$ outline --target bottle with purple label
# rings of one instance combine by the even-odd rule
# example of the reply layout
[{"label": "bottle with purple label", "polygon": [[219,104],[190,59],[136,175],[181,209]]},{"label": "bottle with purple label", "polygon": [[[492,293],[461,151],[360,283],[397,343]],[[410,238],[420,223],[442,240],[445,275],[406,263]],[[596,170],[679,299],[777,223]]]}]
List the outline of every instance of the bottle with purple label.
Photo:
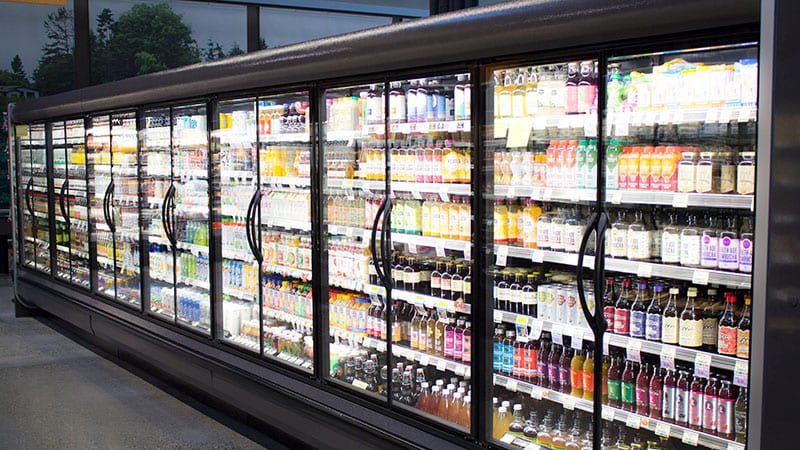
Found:
[{"label": "bottle with purple label", "polygon": [[739,271],[746,273],[752,273],[753,255],[753,222],[752,217],[745,217],[740,230],[739,249]]},{"label": "bottle with purple label", "polygon": [[700,267],[715,269],[718,265],[718,246],[719,240],[715,217],[709,215],[705,217],[704,225],[701,231],[701,256]]},{"label": "bottle with purple label", "polygon": [[736,227],[736,220],[735,216],[730,216],[726,218],[726,226],[719,232],[718,253],[718,265],[719,269],[724,270],[735,271],[739,270],[739,261],[740,243]]}]

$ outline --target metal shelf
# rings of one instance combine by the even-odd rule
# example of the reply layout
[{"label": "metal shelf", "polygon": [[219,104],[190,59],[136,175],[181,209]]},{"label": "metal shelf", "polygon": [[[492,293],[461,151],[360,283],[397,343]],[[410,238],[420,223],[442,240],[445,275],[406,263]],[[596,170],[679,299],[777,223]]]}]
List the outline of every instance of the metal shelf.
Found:
[{"label": "metal shelf", "polygon": [[194,244],[178,241],[176,243],[176,247],[181,250],[189,252],[197,256],[200,255],[204,255],[208,256],[210,254],[210,250],[208,246]]},{"label": "metal shelf", "polygon": [[258,293],[248,293],[232,287],[228,286],[224,286],[222,290],[223,296],[231,296],[236,298],[240,300],[251,302],[257,301]]},{"label": "metal shelf", "polygon": [[636,190],[613,190],[606,193],[606,202],[612,204],[638,204],[671,206],[677,208],[696,207],[753,210],[754,204],[754,195],[699,193],[688,193]]},{"label": "metal shelf", "polygon": [[257,262],[255,258],[249,251],[241,250],[236,250],[224,248],[223,247],[222,254],[223,259],[234,260],[255,264]]},{"label": "metal shelf", "polygon": [[439,357],[430,355],[426,353],[415,350],[405,346],[393,343],[392,346],[393,354],[402,357],[415,361],[418,361],[420,365],[436,367],[436,370],[452,372],[460,376],[468,376],[471,372],[470,365]]},{"label": "metal shelf", "polygon": [[[471,310],[471,304],[458,303],[453,301],[407,291],[394,289],[392,291],[392,299],[399,299],[417,306],[423,306],[427,308],[435,308],[453,313],[456,312],[466,314],[470,314]],[[372,284],[367,289],[372,290]],[[374,286],[382,289],[382,286]]]},{"label": "metal shelf", "polygon": [[210,281],[199,280],[179,275],[176,274],[177,283],[185,284],[207,290],[210,290]]},{"label": "metal shelf", "polygon": [[[607,126],[622,124],[627,125],[677,124],[694,122],[715,123],[725,124],[732,121],[741,122],[746,122],[757,119],[757,106],[726,106],[722,107],[714,107],[683,109],[669,109],[653,111],[613,112],[609,113],[607,119]],[[618,136],[619,127],[616,127],[614,136]],[[623,137],[628,134],[623,133]]]},{"label": "metal shelf", "polygon": [[311,280],[312,276],[312,272],[310,270],[306,270],[302,269],[289,267],[275,264],[264,264],[263,269],[266,272],[276,273],[281,275],[304,280]]},{"label": "metal shelf", "polygon": [[269,217],[261,223],[262,227],[270,227],[268,228],[277,227],[284,228],[293,230],[306,231],[311,231],[311,225],[310,221],[292,220],[290,219],[274,218]]},{"label": "metal shelf", "polygon": [[[389,125],[389,133],[401,133],[405,134],[418,133],[447,132],[469,132],[471,127],[471,120],[453,120],[449,121],[442,121],[407,123],[393,123]],[[383,127],[383,125],[378,126]]]},{"label": "metal shelf", "polygon": [[393,243],[403,243],[412,245],[447,249],[464,252],[471,252],[471,241],[467,240],[447,239],[428,236],[399,233],[393,232],[391,235]]},{"label": "metal shelf", "polygon": [[297,316],[283,311],[275,310],[266,307],[262,309],[265,316],[274,318],[274,319],[289,323],[293,325],[302,327],[309,328],[313,327],[313,320],[302,317]]},{"label": "metal shelf", "polygon": [[511,185],[494,185],[494,197],[519,198],[529,198],[537,201],[550,202],[548,201],[569,203],[584,202],[592,202],[597,200],[597,192],[593,189],[561,188],[551,187],[517,186]]},{"label": "metal shelf", "polygon": [[298,133],[290,133],[268,134],[259,134],[258,138],[259,142],[268,143],[288,142],[309,143],[310,141],[310,137],[308,132],[302,132]]},{"label": "metal shelf", "polygon": [[307,177],[291,177],[287,176],[283,177],[272,176],[270,177],[262,177],[260,181],[262,185],[280,186],[297,187],[309,187],[311,184],[311,178]]}]

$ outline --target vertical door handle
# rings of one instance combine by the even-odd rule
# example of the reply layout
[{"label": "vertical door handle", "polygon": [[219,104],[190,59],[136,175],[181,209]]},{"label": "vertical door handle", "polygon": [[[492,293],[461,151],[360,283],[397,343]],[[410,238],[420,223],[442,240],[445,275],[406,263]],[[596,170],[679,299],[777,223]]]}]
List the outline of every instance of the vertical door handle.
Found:
[{"label": "vertical door handle", "polygon": [[257,197],[253,207],[251,223],[250,223],[252,230],[252,237],[254,246],[259,264],[263,263],[263,255],[257,231],[258,231],[259,218],[261,210],[261,202],[263,194],[259,188],[257,191]]},{"label": "vertical door handle", "polygon": [[29,178],[29,179],[25,189],[25,202],[29,213],[33,218],[34,214],[34,210],[31,203],[31,195],[30,193],[32,189],[33,181],[33,177]]},{"label": "vertical door handle", "polygon": [[387,290],[391,288],[392,282],[389,278],[391,271],[391,232],[390,228],[391,214],[393,207],[393,203],[391,199],[387,197],[386,207],[384,213],[381,234],[381,259],[386,280],[385,283]]},{"label": "vertical door handle", "polygon": [[256,231],[254,228],[255,219],[256,203],[260,201],[261,196],[260,189],[256,189],[251,198],[248,206],[245,218],[245,228],[247,241],[251,252],[260,265],[263,260],[263,256],[256,245]]},{"label": "vertical door handle", "polygon": [[[384,211],[386,208],[387,198],[384,198],[380,205],[373,221],[373,224],[371,232],[370,247],[372,263],[375,266],[376,272],[381,282],[385,287],[387,283],[386,275],[383,269],[382,263],[379,263],[377,253],[377,239],[378,224]],[[381,233],[381,242],[383,241],[382,237],[384,233]]]},{"label": "vertical door handle", "polygon": [[604,234],[608,225],[608,217],[604,212],[594,214],[582,238],[578,255],[578,261],[576,271],[577,287],[580,304],[584,315],[588,323],[592,329],[596,337],[606,330],[607,325],[603,314],[598,313],[598,303],[602,300],[595,297],[595,311],[590,311],[588,304],[583,283],[584,279],[584,269],[583,262],[585,255],[587,245],[593,231],[596,231],[596,247],[594,263],[594,277],[595,289],[602,285],[602,264],[603,252],[602,245],[604,241]]},{"label": "vertical door handle", "polygon": [[175,245],[176,247],[177,239],[174,232],[174,196],[176,188],[173,184],[171,184],[167,194],[166,203],[166,231],[168,239],[174,248]]},{"label": "vertical door handle", "polygon": [[59,200],[60,208],[62,216],[65,220],[67,227],[71,227],[70,218],[66,211],[65,200],[65,191],[68,185],[68,180],[65,180],[60,189],[60,196]]}]

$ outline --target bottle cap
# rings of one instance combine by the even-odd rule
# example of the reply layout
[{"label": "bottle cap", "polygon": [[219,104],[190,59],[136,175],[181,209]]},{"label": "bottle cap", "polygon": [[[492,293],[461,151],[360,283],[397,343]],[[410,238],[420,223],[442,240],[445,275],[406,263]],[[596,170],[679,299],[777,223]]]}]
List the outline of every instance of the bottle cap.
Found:
[{"label": "bottle cap", "polygon": [[516,404],[513,406],[513,410],[516,411],[521,411],[522,409],[522,405],[520,404]]},{"label": "bottle cap", "polygon": [[679,294],[679,289],[677,288],[670,288],[669,290],[669,294],[674,295],[675,295]]}]

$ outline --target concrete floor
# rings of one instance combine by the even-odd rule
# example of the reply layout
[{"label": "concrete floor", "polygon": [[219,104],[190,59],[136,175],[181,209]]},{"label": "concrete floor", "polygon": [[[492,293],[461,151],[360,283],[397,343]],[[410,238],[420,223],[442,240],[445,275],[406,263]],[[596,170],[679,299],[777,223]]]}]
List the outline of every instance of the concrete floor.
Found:
[{"label": "concrete floor", "polygon": [[47,318],[15,318],[12,297],[11,278],[3,273],[0,277],[0,449],[246,449],[265,448],[279,450],[287,448],[259,432],[195,400],[139,370],[106,358],[99,350],[74,341],[69,333]]}]

